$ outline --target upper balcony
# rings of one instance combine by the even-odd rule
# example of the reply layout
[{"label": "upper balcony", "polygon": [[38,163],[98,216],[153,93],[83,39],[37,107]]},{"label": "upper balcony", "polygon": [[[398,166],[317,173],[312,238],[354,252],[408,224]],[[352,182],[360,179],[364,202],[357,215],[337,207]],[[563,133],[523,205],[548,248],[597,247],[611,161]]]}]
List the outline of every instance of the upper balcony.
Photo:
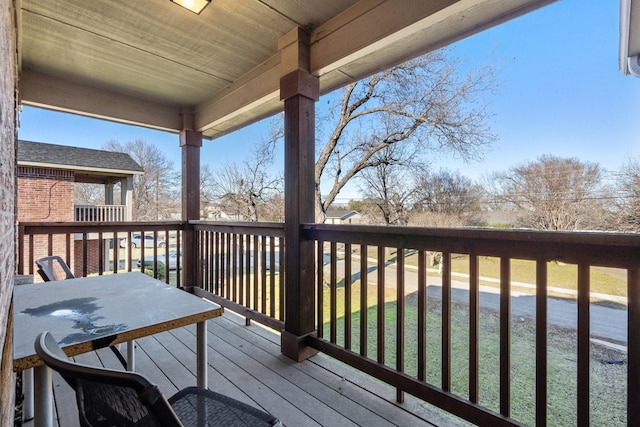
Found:
[{"label": "upper balcony", "polygon": [[[98,221],[102,222],[131,221],[133,205],[132,189],[134,176],[142,174],[143,170],[128,154],[20,140],[18,144],[18,220],[39,222]],[[74,205],[75,184],[94,184],[103,187],[104,194],[101,198],[105,203],[98,205]],[[120,204],[114,201],[119,194]]]},{"label": "upper balcony", "polygon": [[125,205],[74,205],[74,221],[79,222],[89,222],[93,221],[102,222],[116,222],[131,221],[131,213],[129,208]]}]

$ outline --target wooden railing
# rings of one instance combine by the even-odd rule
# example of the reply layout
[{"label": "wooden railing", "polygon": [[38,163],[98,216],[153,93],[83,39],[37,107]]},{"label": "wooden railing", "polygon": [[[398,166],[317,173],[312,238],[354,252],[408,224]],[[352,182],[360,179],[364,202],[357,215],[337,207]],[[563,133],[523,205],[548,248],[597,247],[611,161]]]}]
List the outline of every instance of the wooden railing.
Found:
[{"label": "wooden railing", "polygon": [[[302,239],[315,242],[317,250],[316,303],[317,337],[308,337],[307,344],[393,386],[397,392],[396,400],[403,401],[405,391],[477,425],[558,425],[554,408],[567,406],[571,421],[559,422],[580,425],[603,424],[593,413],[594,399],[603,399],[613,418],[628,425],[640,425],[640,351],[640,236],[605,233],[565,233],[308,224],[303,226]],[[67,261],[73,263],[69,248],[76,247],[82,270],[88,271],[89,241],[95,237],[103,249],[129,269],[136,269],[131,251],[123,258],[119,244],[108,247],[107,240],[117,241],[143,230],[169,242],[170,234],[177,233],[177,248],[142,248],[140,256],[166,254],[171,250],[180,251],[181,234],[185,229],[195,234],[199,288],[195,292],[245,316],[279,330],[284,328],[286,284],[284,273],[285,240],[283,224],[190,221],[186,223],[19,224],[19,273],[33,273],[35,248],[47,253],[60,253],[56,246],[61,238]],[[625,320],[616,326],[624,331],[622,339],[613,340],[628,350],[621,364],[612,365],[626,376],[621,387],[592,381],[595,364],[592,325],[596,310],[598,267],[622,270],[625,295],[605,305],[621,304]],[[548,321],[558,292],[549,272],[561,264],[574,271],[573,289],[557,295],[576,294],[568,301],[577,308],[573,325],[557,327]],[[552,338],[559,333],[574,338],[567,357],[556,363],[555,354],[568,349],[556,347]],[[573,395],[558,402],[556,384],[558,375],[571,380]],[[525,261],[531,270],[529,283],[519,285],[515,265]],[[532,313],[525,316],[514,312],[514,303],[529,299]],[[530,390],[531,397],[523,402],[512,397],[524,388]],[[531,342],[523,342],[518,330],[529,327]],[[613,393],[623,400],[622,409],[608,400]],[[496,354],[485,354],[486,341],[493,341]],[[491,294],[496,302],[495,308],[484,307]],[[495,261],[495,271],[485,271],[487,261]],[[98,275],[109,269],[98,263]]]},{"label": "wooden railing", "polygon": [[248,321],[252,319],[281,331],[284,326],[284,304],[285,284],[283,260],[284,256],[284,225],[280,223],[243,223],[190,221],[189,225],[195,229],[199,255],[199,282],[202,290],[209,294],[210,299],[227,308],[242,314]]},{"label": "wooden railing", "polygon": [[[582,426],[601,424],[589,417],[594,394],[605,401],[605,411],[611,415],[609,426],[616,420],[640,426],[640,294],[640,236],[598,233],[554,233],[523,231],[457,230],[438,229],[323,225],[311,224],[304,227],[303,238],[317,242],[318,271],[317,314],[318,336],[309,338],[310,345],[397,388],[398,400],[407,392],[478,425],[567,425],[551,413],[553,407],[567,406],[573,423]],[[626,330],[628,353],[626,360],[626,385],[590,384],[591,356],[591,274],[596,266],[624,269],[628,302],[627,318],[618,327]],[[549,363],[549,355],[559,350],[548,345],[550,330],[548,319],[551,288],[548,271],[550,263],[571,264],[576,277],[575,286],[577,295],[572,303],[577,305],[575,347],[572,351],[570,375],[576,395],[561,401],[549,391],[558,375],[566,376],[566,372],[549,377],[554,371],[564,369]],[[522,363],[521,356],[514,359],[512,301],[523,294],[512,290],[512,264],[529,259],[533,279],[532,304],[535,313],[532,320],[518,314],[516,321],[534,325],[533,339],[524,357],[532,360],[530,372],[535,373],[530,382],[514,376],[515,363]],[[484,280],[480,265],[490,257],[497,261],[498,279],[492,290],[498,301],[497,310],[484,309],[480,302],[488,297],[479,289]],[[497,355],[481,355],[481,339],[490,339],[483,328],[483,312],[494,312],[499,331],[492,336],[498,349]],[[452,272],[452,260],[458,262],[463,257],[468,271],[465,290],[453,289],[456,278]],[[516,388],[530,387],[532,411],[529,415],[520,400],[515,408],[512,396]],[[628,405],[618,413],[606,396],[625,396]],[[453,346],[452,335],[461,333],[467,336],[463,352]],[[435,255],[442,260],[441,275],[429,261]],[[455,303],[453,295],[463,292],[463,303]],[[441,294],[437,304],[433,304],[432,292]],[[490,391],[486,383],[494,380],[496,389]],[[574,326],[559,329],[571,335]],[[433,333],[433,315],[438,328]],[[438,347],[435,358],[429,350]],[[517,350],[523,345],[518,337]]]},{"label": "wooden railing", "polygon": [[[152,272],[153,276],[180,287],[181,278],[179,272],[181,267],[182,235],[185,226],[184,222],[156,222],[152,223],[126,222],[99,223],[71,222],[67,223],[18,223],[18,274],[35,274],[35,259],[51,255],[61,255],[78,278],[93,274],[104,274],[108,272],[129,271],[142,271],[145,267]],[[159,245],[152,244],[140,245],[135,249],[131,243],[134,235],[140,235],[142,239],[149,235],[153,236],[152,242],[160,242]],[[175,270],[170,269],[169,260],[172,252],[176,252],[178,265]],[[147,260],[146,264],[141,261],[139,267],[138,260]],[[164,264],[158,260],[165,260]]]},{"label": "wooden railing", "polygon": [[132,219],[127,217],[127,206],[123,205],[74,205],[74,220],[77,222],[120,222],[129,221]]}]

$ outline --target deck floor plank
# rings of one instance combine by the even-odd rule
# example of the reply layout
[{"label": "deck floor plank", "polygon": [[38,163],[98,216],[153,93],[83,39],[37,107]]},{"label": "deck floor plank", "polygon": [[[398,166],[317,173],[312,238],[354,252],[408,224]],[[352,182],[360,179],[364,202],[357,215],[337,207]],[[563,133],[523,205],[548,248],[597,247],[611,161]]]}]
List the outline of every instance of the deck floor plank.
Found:
[{"label": "deck floor plank", "polygon": [[[295,363],[280,353],[279,334],[254,323],[247,327],[242,318],[232,313],[226,313],[221,317],[208,322],[208,386],[212,389],[274,414],[288,426],[363,426],[370,427],[455,425],[455,421],[435,412],[424,403],[409,396],[403,404],[396,404],[394,389],[324,355],[320,354],[300,363]],[[168,397],[181,388],[195,384],[196,357],[195,353],[196,325],[192,325],[142,338],[136,342],[136,369],[160,387]],[[54,373],[54,390],[57,423],[62,427],[79,425],[74,392],[58,375]],[[104,349],[75,357],[80,363],[117,369],[123,369],[109,349]],[[22,424],[27,427],[33,426],[33,421]]]},{"label": "deck floor plank", "polygon": [[[282,384],[275,383],[272,378],[273,373],[258,364],[251,363],[238,352],[228,346],[221,346],[222,342],[214,342],[209,336],[209,364],[226,377],[229,382],[240,385],[243,392],[253,401],[253,405],[271,413],[282,419],[285,425],[316,426],[320,425],[305,412],[306,408],[293,404],[290,400],[282,398],[283,394],[287,395],[294,392]],[[181,335],[186,343],[191,343],[191,347],[195,347],[195,336],[182,328],[171,332],[177,335]],[[219,388],[209,379],[209,387],[213,390],[227,395],[227,391]],[[295,390],[300,394],[304,394],[299,390]],[[230,352],[225,354],[222,350]]]},{"label": "deck floor plank", "polygon": [[[255,333],[243,333],[242,337],[235,334],[244,332],[240,329],[248,327],[232,322],[221,322],[208,330],[216,334],[219,340],[225,340],[233,347],[249,349],[247,355],[261,361],[270,370],[277,373],[283,379],[292,384],[303,384],[305,389],[300,391],[310,395],[307,399],[315,399],[318,404],[311,406],[317,408],[316,413],[308,414],[315,418],[330,421],[332,416],[337,413],[339,418],[332,420],[338,425],[357,425],[357,420],[367,419],[367,426],[384,426],[389,425],[388,421],[361,404],[350,399],[342,393],[340,385],[333,387],[327,387],[326,383],[320,382],[310,371],[318,370],[314,364],[306,364],[307,369],[298,369],[295,363],[281,354],[277,345]],[[344,417],[348,413],[348,418]]]}]

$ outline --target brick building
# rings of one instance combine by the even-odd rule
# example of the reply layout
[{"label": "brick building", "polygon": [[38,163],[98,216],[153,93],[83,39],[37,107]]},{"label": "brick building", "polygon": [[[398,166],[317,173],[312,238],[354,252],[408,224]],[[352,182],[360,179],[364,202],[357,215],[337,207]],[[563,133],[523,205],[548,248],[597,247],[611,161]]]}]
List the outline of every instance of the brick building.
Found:
[{"label": "brick building", "polygon": [[[19,223],[32,222],[115,221],[130,221],[132,208],[132,187],[134,175],[140,174],[144,171],[128,154],[27,141],[18,141],[17,170],[17,210]],[[65,243],[59,235],[59,241],[54,240],[50,251],[45,235],[34,239],[34,259],[52,254],[60,255],[66,258],[75,275],[82,275],[78,270],[82,260],[75,258],[83,256],[80,247],[81,241],[77,241],[70,254],[65,254]],[[75,183],[88,183],[105,185],[105,204],[98,206],[78,206],[74,204]],[[97,239],[90,239],[87,252],[89,272],[93,272],[91,266],[97,266],[98,243]],[[120,182],[120,204],[114,204],[114,186]]]}]

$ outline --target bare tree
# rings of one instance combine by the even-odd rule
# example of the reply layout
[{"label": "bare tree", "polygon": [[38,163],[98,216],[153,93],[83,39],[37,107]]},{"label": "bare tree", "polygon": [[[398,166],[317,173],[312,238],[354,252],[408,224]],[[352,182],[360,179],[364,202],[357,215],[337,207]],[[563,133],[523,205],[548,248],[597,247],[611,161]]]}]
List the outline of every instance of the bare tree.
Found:
[{"label": "bare tree", "polygon": [[388,152],[394,150],[391,148],[381,151],[388,161],[379,161],[379,165],[362,170],[360,178],[364,185],[360,185],[360,190],[369,203],[375,206],[377,211],[382,215],[383,220],[386,225],[407,225],[409,210],[416,192],[414,183],[411,177],[412,173],[411,169],[393,161],[393,156]]},{"label": "bare tree", "polygon": [[88,183],[76,183],[74,186],[74,203],[77,205],[95,205],[104,204],[105,192],[104,185]]},{"label": "bare tree", "polygon": [[603,210],[599,198],[599,191],[602,180],[602,173],[599,165],[588,162],[582,162],[575,158],[562,158],[550,155],[543,155],[536,161],[526,162],[503,173],[493,174],[494,190],[494,196],[497,202],[515,207],[519,213],[519,225],[535,229],[572,231],[578,229],[595,228],[600,225],[593,222],[593,213]]},{"label": "bare tree", "polygon": [[623,166],[617,180],[617,189],[620,193],[616,203],[618,228],[623,231],[640,231],[640,157],[629,158]]},{"label": "bare tree", "polygon": [[114,140],[109,141],[103,145],[103,149],[111,151],[127,153],[143,168],[144,175],[135,175],[133,185],[133,219],[138,220],[156,220],[170,218],[173,213],[180,212],[179,181],[179,174],[174,168],[173,163],[167,159],[159,148],[141,139],[124,143]]},{"label": "bare tree", "polygon": [[[495,87],[494,70],[487,68],[461,76],[458,62],[448,57],[444,50],[439,50],[350,85],[343,90],[342,97],[329,106],[329,119],[319,121],[324,123],[330,120],[335,124],[324,145],[320,148],[315,165],[316,207],[317,221],[324,222],[326,211],[346,184],[364,170],[385,163],[391,164],[406,160],[410,157],[423,157],[439,151],[451,152],[465,160],[479,157],[483,149],[494,137],[489,131],[486,121],[489,115],[482,97]],[[393,145],[404,145],[403,158],[392,161],[378,154]],[[331,185],[328,193],[324,197],[320,190],[321,183]],[[324,129],[317,132],[321,138]]]},{"label": "bare tree", "polygon": [[416,201],[412,222],[417,221],[423,222],[427,220],[433,220],[434,224],[422,224],[436,227],[449,226],[477,225],[481,211],[482,188],[470,179],[457,172],[451,172],[445,169],[435,173],[426,171],[418,175],[416,187]]},{"label": "bare tree", "polygon": [[274,174],[269,170],[274,161],[274,144],[272,140],[259,143],[253,147],[252,156],[241,165],[233,162],[226,163],[211,175],[211,181],[208,186],[212,196],[223,211],[239,220],[257,221],[261,219],[260,215],[263,205],[269,202],[274,196],[282,193],[283,179],[281,174]]}]

